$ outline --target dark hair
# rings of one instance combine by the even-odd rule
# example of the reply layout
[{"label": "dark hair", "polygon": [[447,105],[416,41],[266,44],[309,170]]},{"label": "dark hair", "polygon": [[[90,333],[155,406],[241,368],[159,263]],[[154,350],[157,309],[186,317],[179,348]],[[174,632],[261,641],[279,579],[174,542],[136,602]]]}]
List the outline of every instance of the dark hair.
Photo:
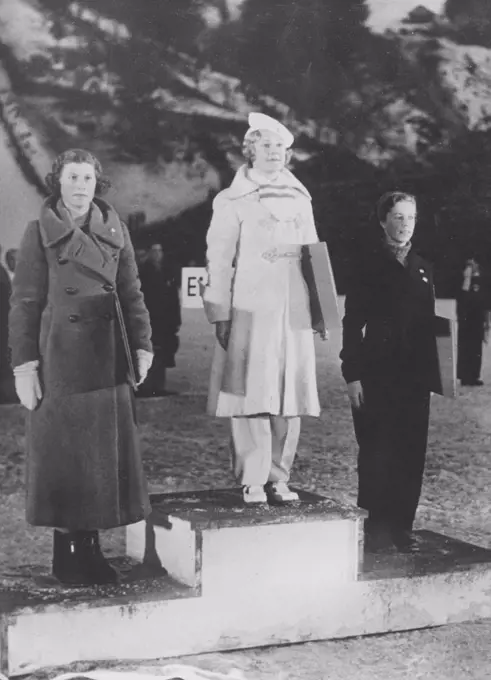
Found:
[{"label": "dark hair", "polygon": [[414,195],[404,192],[395,191],[391,192],[387,192],[381,196],[377,203],[376,210],[378,221],[383,223],[386,219],[388,214],[397,203],[404,201],[413,202],[416,206],[416,199]]},{"label": "dark hair", "polygon": [[97,158],[88,151],[81,149],[71,149],[59,154],[53,163],[51,172],[47,174],[45,180],[48,190],[52,196],[59,198],[60,194],[60,177],[64,166],[70,163],[89,163],[94,167],[96,180],[95,195],[101,195],[107,191],[111,185],[110,181],[103,173],[101,164]]}]

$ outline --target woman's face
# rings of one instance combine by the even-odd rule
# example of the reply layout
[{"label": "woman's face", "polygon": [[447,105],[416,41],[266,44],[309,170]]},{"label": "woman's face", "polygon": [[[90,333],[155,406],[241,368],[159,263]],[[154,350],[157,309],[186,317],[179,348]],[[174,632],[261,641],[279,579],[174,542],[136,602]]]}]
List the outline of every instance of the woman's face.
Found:
[{"label": "woman's face", "polygon": [[389,241],[401,246],[407,244],[411,239],[414,232],[416,220],[416,205],[411,201],[404,200],[395,204],[387,215],[385,221],[380,223],[384,230]]},{"label": "woman's face", "polygon": [[90,204],[95,195],[96,182],[95,169],[93,165],[87,162],[81,163],[72,163],[65,164],[62,170],[59,181],[60,181],[61,198],[68,209],[76,213],[83,214],[89,210]]},{"label": "woman's face", "polygon": [[261,137],[254,142],[255,156],[253,163],[253,168],[267,175],[273,175],[282,170],[286,163],[287,148],[282,138],[274,132],[266,130],[261,130]]}]

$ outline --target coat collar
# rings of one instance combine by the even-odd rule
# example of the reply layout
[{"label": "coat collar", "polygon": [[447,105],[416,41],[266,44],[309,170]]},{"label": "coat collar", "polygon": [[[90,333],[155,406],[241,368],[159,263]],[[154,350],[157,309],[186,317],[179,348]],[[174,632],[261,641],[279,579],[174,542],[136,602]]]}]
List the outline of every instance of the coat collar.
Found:
[{"label": "coat collar", "polygon": [[120,250],[124,244],[124,235],[120,220],[113,208],[108,204],[96,198],[91,206],[88,234],[75,224],[66,210],[53,204],[53,199],[48,199],[42,207],[39,223],[42,242],[45,247],[52,248],[59,246],[58,255],[58,261],[71,262],[75,265],[91,271],[107,282],[113,282],[114,272],[111,263],[116,262],[114,250]]},{"label": "coat collar", "polygon": [[431,265],[418,253],[417,253],[412,246],[407,255],[406,266],[402,265],[387,248],[381,238],[375,251],[377,258],[374,263],[375,269],[378,272],[385,271],[388,276],[395,275],[405,277],[422,282],[425,286],[432,281],[432,272]]},{"label": "coat collar", "polygon": [[[250,179],[248,174],[246,165],[242,165],[237,172],[230,186],[227,191],[227,197],[232,200],[240,198],[253,193],[259,190],[260,185]],[[281,183],[298,190],[310,200],[311,196],[306,188],[288,169],[284,168],[280,175]]]},{"label": "coat collar", "polygon": [[[124,246],[124,238],[120,221],[111,205],[100,199],[94,199],[91,206],[89,226],[90,233],[98,240],[119,249]],[[75,224],[66,210],[59,210],[52,198],[48,198],[42,205],[40,218],[41,234],[44,247],[52,247],[69,237],[73,236],[74,232],[80,230]]]}]

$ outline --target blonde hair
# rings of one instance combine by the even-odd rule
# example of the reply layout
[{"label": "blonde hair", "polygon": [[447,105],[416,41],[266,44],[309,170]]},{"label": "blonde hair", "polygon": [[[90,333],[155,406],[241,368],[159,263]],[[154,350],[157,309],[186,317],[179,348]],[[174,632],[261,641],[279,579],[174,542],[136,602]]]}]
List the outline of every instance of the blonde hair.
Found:
[{"label": "blonde hair", "polygon": [[[256,147],[255,149],[256,142],[262,139],[262,130],[253,130],[245,134],[242,146],[242,152],[248,166],[252,168],[256,155]],[[286,153],[285,168],[288,164],[292,154],[291,149],[287,148]]]}]

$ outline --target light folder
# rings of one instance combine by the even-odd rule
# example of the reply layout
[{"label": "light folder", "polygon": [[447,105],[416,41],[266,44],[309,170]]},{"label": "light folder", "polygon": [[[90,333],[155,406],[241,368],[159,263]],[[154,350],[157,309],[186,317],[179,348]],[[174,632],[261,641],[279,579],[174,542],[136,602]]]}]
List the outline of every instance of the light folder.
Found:
[{"label": "light folder", "polygon": [[452,398],[456,398],[457,392],[456,363],[457,348],[456,335],[456,321],[442,316],[435,316],[435,333],[437,349],[438,365],[438,369],[433,379],[431,386],[431,391],[437,394]]},{"label": "light folder", "polygon": [[[339,309],[336,288],[326,242],[306,245],[302,247],[302,270],[309,292],[310,304],[313,329],[319,332],[329,330],[338,329],[342,326]],[[434,317],[437,360],[437,367],[431,379],[431,391],[446,397],[455,398],[457,393],[456,364],[457,345],[456,340],[456,321],[439,315]]]},{"label": "light folder", "polygon": [[341,323],[335,283],[330,260],[326,243],[322,242],[302,246],[302,270],[309,292],[312,327],[315,331],[322,332],[341,327]]}]

